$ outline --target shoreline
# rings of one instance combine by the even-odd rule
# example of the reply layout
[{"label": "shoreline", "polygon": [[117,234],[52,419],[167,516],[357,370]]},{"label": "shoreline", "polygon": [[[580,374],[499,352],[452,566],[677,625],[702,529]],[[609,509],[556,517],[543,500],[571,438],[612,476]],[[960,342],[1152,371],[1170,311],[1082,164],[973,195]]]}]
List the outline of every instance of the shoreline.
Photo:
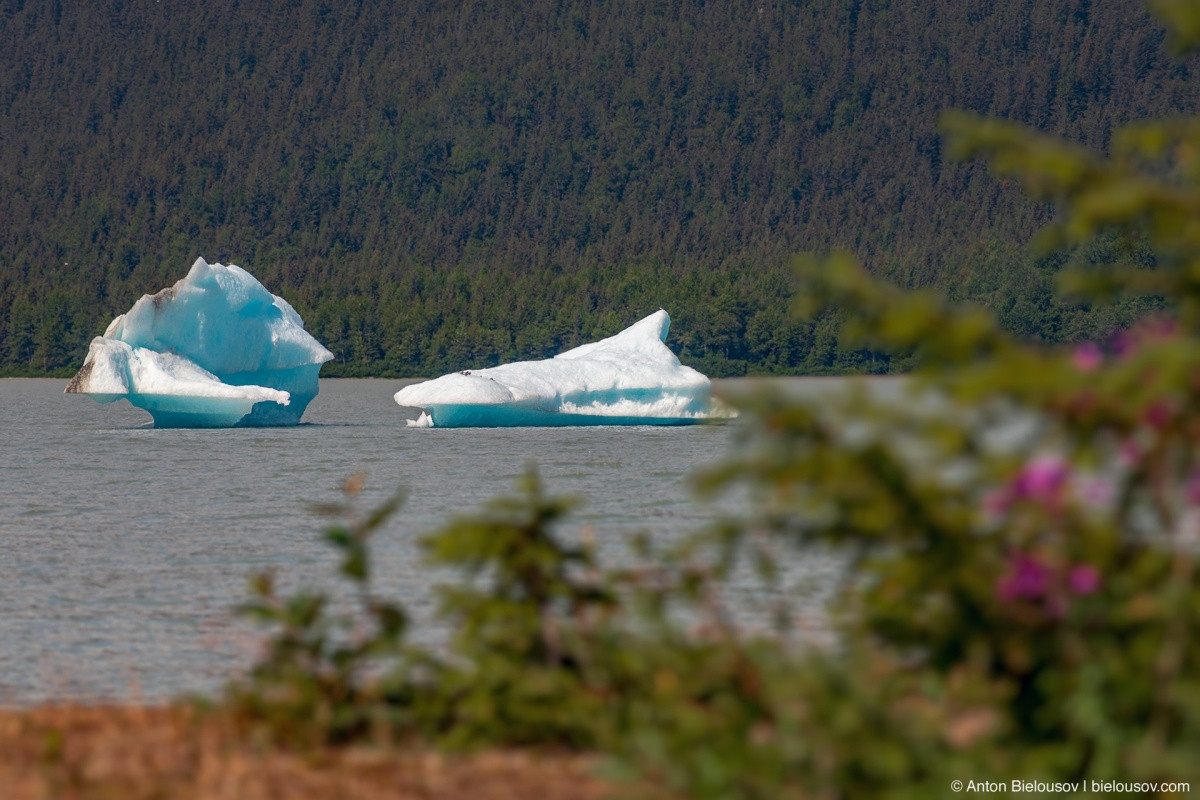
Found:
[{"label": "shoreline", "polygon": [[496,800],[536,797],[546,800],[595,800],[612,795],[611,788],[595,777],[596,757],[582,754],[513,750],[485,750],[470,754],[446,755],[423,744],[284,750],[270,745],[253,727],[218,711],[206,712],[184,705],[116,705],[92,706],[47,704],[28,708],[0,710],[0,778],[7,800],[48,800],[61,797],[184,798],[191,800],[263,800],[270,798],[344,798],[348,800],[398,800],[412,798]]}]

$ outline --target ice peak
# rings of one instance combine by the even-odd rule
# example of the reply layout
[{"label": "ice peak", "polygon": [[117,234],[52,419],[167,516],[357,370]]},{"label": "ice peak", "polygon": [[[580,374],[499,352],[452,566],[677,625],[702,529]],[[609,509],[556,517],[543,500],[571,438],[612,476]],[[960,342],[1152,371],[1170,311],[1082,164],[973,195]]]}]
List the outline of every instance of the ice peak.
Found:
[{"label": "ice peak", "polygon": [[83,367],[66,391],[86,393],[105,403],[126,396],[130,402],[151,412],[157,425],[194,426],[223,426],[237,424],[296,424],[309,401],[316,395],[319,366],[334,356],[304,330],[302,319],[286,301],[270,292],[247,271],[235,265],[210,264],[201,257],[196,259],[183,279],[157,293],[144,295],[124,314],[113,319],[102,337],[95,338]]},{"label": "ice peak", "polygon": [[667,311],[660,309],[616,334],[598,341],[585,344],[557,355],[556,359],[574,359],[594,355],[599,352],[610,351],[635,351],[643,353],[656,353],[661,357],[665,352],[675,364],[679,363],[665,345],[671,321]]}]

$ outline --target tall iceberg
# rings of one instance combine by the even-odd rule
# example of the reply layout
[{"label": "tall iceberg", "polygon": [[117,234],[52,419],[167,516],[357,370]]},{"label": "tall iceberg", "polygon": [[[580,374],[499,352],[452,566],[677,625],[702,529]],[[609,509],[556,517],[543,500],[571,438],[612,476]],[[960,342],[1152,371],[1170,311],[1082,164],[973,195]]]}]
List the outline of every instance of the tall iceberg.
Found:
[{"label": "tall iceberg", "polygon": [[423,413],[410,426],[481,427],[599,425],[682,425],[722,415],[714,406],[709,378],[681,363],[665,344],[670,324],[669,314],[661,309],[612,337],[571,349],[547,360],[509,363],[495,367],[456,373],[405,387],[395,394],[395,401],[402,407],[420,409]]},{"label": "tall iceberg", "polygon": [[123,398],[150,413],[157,427],[215,427],[296,425],[318,390],[318,375],[322,364],[334,356],[305,330],[301,318],[285,300],[273,294],[244,269],[234,265],[210,264],[198,257],[185,278],[155,294],[142,296],[129,311],[111,321],[103,336],[94,338],[83,366],[64,391],[87,394],[103,404]]}]

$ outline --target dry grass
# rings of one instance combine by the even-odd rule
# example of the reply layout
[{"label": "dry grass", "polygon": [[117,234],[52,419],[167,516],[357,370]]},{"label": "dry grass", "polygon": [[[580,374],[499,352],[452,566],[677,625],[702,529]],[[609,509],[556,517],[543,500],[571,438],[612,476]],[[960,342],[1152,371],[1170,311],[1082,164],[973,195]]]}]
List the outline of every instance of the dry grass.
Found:
[{"label": "dry grass", "polygon": [[598,800],[609,795],[604,785],[590,774],[591,761],[581,756],[492,751],[469,756],[447,756],[421,749],[365,750],[361,749],[287,753],[265,745],[230,721],[180,708],[82,707],[58,706],[16,711],[0,711],[0,795],[6,800],[266,800],[333,798],[337,800],[384,800],[418,798],[470,798],[474,800],[539,799]]}]

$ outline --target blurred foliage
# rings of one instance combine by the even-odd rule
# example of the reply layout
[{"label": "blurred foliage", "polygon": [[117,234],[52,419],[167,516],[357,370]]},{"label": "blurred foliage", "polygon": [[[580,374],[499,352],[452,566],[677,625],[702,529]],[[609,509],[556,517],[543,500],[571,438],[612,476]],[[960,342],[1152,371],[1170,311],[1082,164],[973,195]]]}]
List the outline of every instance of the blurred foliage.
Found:
[{"label": "blurred foliage", "polygon": [[436,732],[451,746],[498,740],[516,744],[552,742],[569,747],[590,747],[597,743],[596,721],[604,716],[604,696],[594,689],[589,669],[590,643],[583,634],[601,624],[614,603],[612,593],[598,577],[592,549],[586,545],[568,546],[553,535],[555,524],[574,505],[569,499],[545,497],[535,472],[524,476],[519,497],[494,499],[477,515],[457,518],[423,541],[430,564],[459,568],[466,575],[464,584],[441,587],[440,614],[456,626],[451,648],[452,658],[432,696],[439,697]]},{"label": "blurred foliage", "polygon": [[[654,551],[643,541],[638,566],[604,570],[585,542],[569,546],[556,531],[571,503],[545,496],[531,473],[519,498],[498,501],[424,540],[432,562],[462,569],[470,583],[445,589],[442,612],[458,631],[447,653],[423,656],[435,669],[413,670],[411,660],[374,683],[336,667],[343,649],[328,650],[323,607],[303,598],[253,607],[279,631],[259,676],[267,697],[281,685],[318,699],[282,712],[334,707],[333,718],[375,717],[373,703],[404,722],[398,729],[457,745],[512,743],[602,748],[641,780],[690,797],[952,797],[951,780],[1200,782],[1200,592],[1196,567],[1200,538],[1200,122],[1142,122],[1119,129],[1106,156],[1005,123],[954,114],[945,117],[950,151],[981,158],[1060,210],[1042,245],[1080,247],[1096,241],[1149,254],[1149,259],[1076,265],[1064,278],[1066,289],[1094,304],[1120,297],[1149,298],[1161,313],[1104,338],[1064,349],[1029,344],[1011,336],[988,310],[880,284],[847,256],[798,259],[800,315],[842,314],[843,346],[914,365],[907,379],[845,381],[811,393],[761,392],[731,399],[744,413],[732,454],[697,479],[701,492],[743,492],[751,510],[668,550]],[[764,593],[787,594],[782,564],[820,548],[843,554],[846,573],[828,617],[835,641],[825,644],[789,613],[768,633],[736,625],[720,596],[731,571],[753,565]],[[1175,3],[1165,12],[1187,44],[1200,21],[1198,5]],[[358,565],[357,534],[330,537]],[[378,624],[376,638],[387,652],[400,639]]]},{"label": "blurred foliage", "polygon": [[337,607],[331,594],[303,591],[284,597],[278,592],[274,575],[268,571],[254,574],[250,580],[251,599],[239,606],[239,614],[276,631],[246,680],[229,686],[230,704],[252,718],[267,720],[280,741],[306,745],[346,741],[371,735],[380,736],[406,724],[382,700],[378,675],[423,660],[423,655],[404,646],[408,617],[400,606],[380,598],[371,591],[368,540],[403,503],[399,494],[365,516],[356,516],[350,500],[362,489],[363,477],[357,474],[345,482],[346,502],[317,507],[319,513],[351,520],[345,524],[334,524],[325,531],[325,539],[341,554],[339,573],[353,588],[353,607]]}]

